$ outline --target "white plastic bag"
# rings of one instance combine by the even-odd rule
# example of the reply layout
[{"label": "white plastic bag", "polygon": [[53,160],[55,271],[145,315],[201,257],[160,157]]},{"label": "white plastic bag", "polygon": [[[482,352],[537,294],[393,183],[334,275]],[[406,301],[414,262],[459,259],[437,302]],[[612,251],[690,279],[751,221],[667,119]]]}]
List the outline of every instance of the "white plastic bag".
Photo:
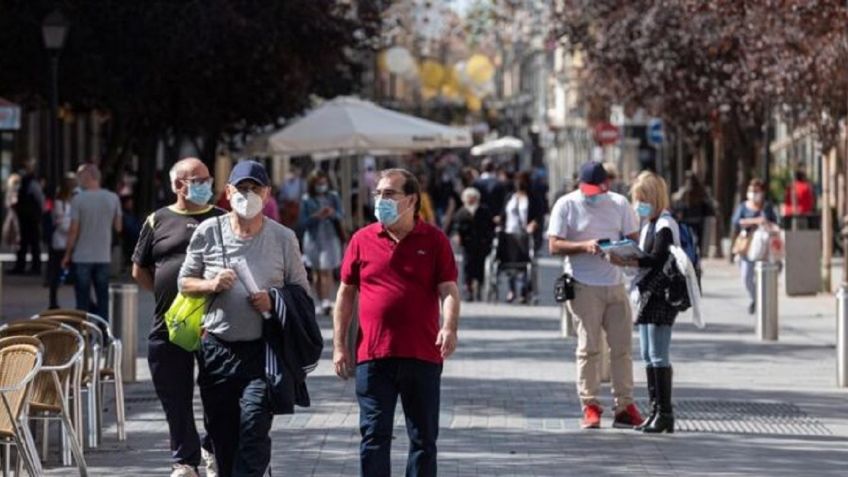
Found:
[{"label": "white plastic bag", "polygon": [[770,232],[765,226],[759,226],[752,235],[746,258],[750,261],[760,261],[768,259],[769,252]]}]

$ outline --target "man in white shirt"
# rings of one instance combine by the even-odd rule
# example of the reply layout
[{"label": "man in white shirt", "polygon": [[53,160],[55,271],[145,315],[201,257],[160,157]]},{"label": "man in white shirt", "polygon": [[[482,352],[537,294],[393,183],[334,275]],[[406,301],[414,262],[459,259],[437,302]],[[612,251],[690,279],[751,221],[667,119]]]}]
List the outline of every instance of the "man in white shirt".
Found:
[{"label": "man in white shirt", "polygon": [[590,161],[581,168],[579,189],[560,198],[552,209],[548,231],[549,249],[552,254],[565,256],[567,269],[574,279],[575,297],[568,305],[574,318],[578,334],[578,346],[576,352],[578,393],[583,411],[582,428],[599,428],[602,411],[599,399],[602,339],[602,331],[606,332],[608,344],[610,348],[612,390],[615,400],[615,418],[612,426],[626,428],[641,424],[642,418],[632,400],[633,381],[631,350],[632,331],[631,312],[620,268],[609,263],[604,256],[599,245],[600,240],[638,239],[639,223],[625,196],[609,191],[609,179],[601,162]]}]

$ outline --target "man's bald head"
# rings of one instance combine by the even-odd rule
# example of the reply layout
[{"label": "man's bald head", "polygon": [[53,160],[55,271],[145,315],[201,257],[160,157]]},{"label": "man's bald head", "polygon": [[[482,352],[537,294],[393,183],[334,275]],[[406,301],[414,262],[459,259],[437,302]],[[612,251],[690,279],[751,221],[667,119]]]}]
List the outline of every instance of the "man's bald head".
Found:
[{"label": "man's bald head", "polygon": [[176,162],[169,172],[169,176],[172,190],[176,194],[183,186],[182,181],[187,179],[204,178],[208,178],[210,175],[208,168],[202,161],[195,157],[187,157]]}]

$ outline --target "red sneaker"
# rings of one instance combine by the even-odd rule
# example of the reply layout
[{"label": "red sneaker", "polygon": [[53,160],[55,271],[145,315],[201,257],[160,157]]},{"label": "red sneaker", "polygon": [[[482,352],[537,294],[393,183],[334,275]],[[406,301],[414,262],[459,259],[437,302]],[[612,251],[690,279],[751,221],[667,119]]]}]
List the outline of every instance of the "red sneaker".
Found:
[{"label": "red sneaker", "polygon": [[627,428],[629,429],[639,425],[643,422],[643,418],[635,404],[631,404],[624,410],[616,414],[613,423],[613,427],[618,428]]},{"label": "red sneaker", "polygon": [[583,410],[583,419],[581,422],[581,429],[595,429],[600,428],[600,421],[601,415],[603,411],[598,405],[592,404],[588,404]]}]

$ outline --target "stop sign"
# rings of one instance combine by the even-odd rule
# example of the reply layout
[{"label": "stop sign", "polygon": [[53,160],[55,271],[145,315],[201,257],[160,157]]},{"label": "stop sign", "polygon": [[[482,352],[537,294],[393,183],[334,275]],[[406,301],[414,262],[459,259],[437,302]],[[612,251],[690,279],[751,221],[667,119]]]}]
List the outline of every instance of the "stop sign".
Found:
[{"label": "stop sign", "polygon": [[604,146],[615,144],[620,140],[620,133],[618,127],[608,122],[602,122],[597,124],[596,124],[593,130],[593,138],[597,144]]}]

